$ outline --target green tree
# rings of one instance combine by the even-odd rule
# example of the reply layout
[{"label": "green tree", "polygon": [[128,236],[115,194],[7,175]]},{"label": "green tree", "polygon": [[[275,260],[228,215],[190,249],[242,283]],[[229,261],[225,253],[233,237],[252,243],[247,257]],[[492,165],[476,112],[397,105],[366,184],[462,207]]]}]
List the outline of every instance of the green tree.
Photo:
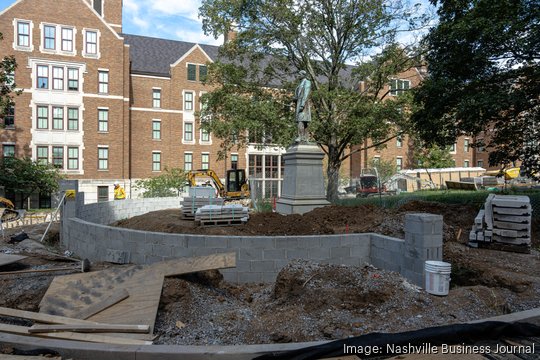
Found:
[{"label": "green tree", "polygon": [[59,172],[59,170],[50,164],[41,164],[28,158],[3,157],[0,163],[0,186],[4,187],[6,191],[11,191],[21,196],[21,201],[19,205],[22,208],[28,198],[33,194],[37,192],[41,194],[50,194],[56,192],[59,187],[59,181],[64,178]]},{"label": "green tree", "polygon": [[431,174],[427,169],[440,168],[449,168],[455,166],[455,162],[450,153],[450,147],[446,146],[442,147],[435,144],[432,144],[428,146],[424,145],[421,141],[416,141],[414,149],[414,158],[417,162],[419,167],[425,169],[431,182],[433,183],[433,180]]},{"label": "green tree", "polygon": [[[12,76],[17,66],[14,56],[4,56],[0,61],[0,118],[2,118],[6,115],[13,104],[13,95],[18,93],[14,92],[16,85]],[[5,122],[0,123],[0,128],[5,127]],[[0,32],[0,41],[3,40],[3,36]]]},{"label": "green tree", "polygon": [[390,160],[386,160],[378,158],[372,158],[369,162],[369,168],[376,168],[379,176],[379,180],[381,185],[385,185],[389,181],[391,177],[397,173],[397,167],[394,162]]},{"label": "green tree", "polygon": [[415,98],[420,105],[420,110],[414,114],[413,121],[422,139],[428,144],[451,145],[459,135],[479,136],[476,145],[490,148],[489,165],[505,165],[521,160],[528,175],[540,170],[540,80],[540,4],[538,0],[431,0],[438,5],[439,23],[424,40],[427,51],[426,59],[429,66],[429,77],[416,89]]},{"label": "green tree", "polygon": [[[217,36],[226,33],[233,27],[238,31],[237,37],[222,48],[221,59],[210,66],[208,82],[216,88],[204,96],[206,107],[204,113],[211,121],[204,123],[215,135],[224,140],[223,151],[236,144],[243,145],[251,139],[257,141],[263,137],[268,141],[285,147],[291,144],[296,132],[292,96],[293,90],[297,83],[296,74],[304,69],[312,83],[312,121],[307,129],[327,156],[327,198],[331,201],[337,200],[340,164],[351,155],[350,148],[369,139],[373,139],[373,146],[386,142],[407,128],[406,96],[390,101],[383,101],[388,94],[385,87],[391,77],[415,65],[408,50],[395,44],[396,33],[404,29],[404,23],[416,25],[425,19],[414,11],[419,8],[407,9],[398,1],[368,0],[269,0],[247,1],[203,0],[200,10],[205,33]],[[364,81],[363,86],[359,88],[360,81]]]},{"label": "green tree", "polygon": [[186,184],[186,174],[184,170],[177,168],[170,168],[172,169],[165,168],[163,174],[151,178],[139,180],[135,183],[135,188],[143,191],[142,195],[146,198],[159,197],[167,197],[178,196]]}]

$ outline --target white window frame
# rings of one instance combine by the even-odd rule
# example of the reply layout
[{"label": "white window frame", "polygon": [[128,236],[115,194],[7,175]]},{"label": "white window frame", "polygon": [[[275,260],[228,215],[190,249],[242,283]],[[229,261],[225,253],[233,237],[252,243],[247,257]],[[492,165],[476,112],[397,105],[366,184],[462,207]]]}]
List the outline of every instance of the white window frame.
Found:
[{"label": "white window frame", "polygon": [[[34,25],[32,21],[30,20],[21,19],[17,18],[14,18],[13,21],[14,36],[14,40],[12,45],[14,50],[23,51],[30,51],[30,52],[34,50],[33,41],[33,31]],[[23,46],[18,44],[18,37],[19,33],[18,24],[20,23],[27,23],[29,26],[28,42],[28,46]]]},{"label": "white window frame", "polygon": [[[60,26],[60,42],[59,51],[64,54],[74,55],[76,52],[76,48],[75,44],[76,38],[76,31],[77,30],[72,27],[66,26]],[[71,33],[71,39],[68,39],[64,37],[65,33],[64,30],[69,30]],[[64,47],[64,41],[65,41],[71,44],[71,50],[65,50]]]},{"label": "white window frame", "polygon": [[[161,172],[161,166],[162,162],[161,155],[161,151],[153,151],[152,154],[152,171],[155,172]],[[159,155],[159,162],[156,162],[154,157],[155,155]],[[154,165],[157,163],[159,167],[159,169],[156,169]]]},{"label": "white window frame", "polygon": [[457,152],[457,142],[456,142],[452,145],[451,146],[449,153],[452,154],[456,154]]},{"label": "white window frame", "polygon": [[[182,139],[182,143],[185,144],[195,144],[195,122],[193,121],[185,121],[183,122]],[[186,124],[191,124],[192,131],[191,132],[192,139],[190,140],[186,140]]]},{"label": "white window frame", "polygon": [[[210,169],[210,153],[208,152],[204,152],[202,153],[201,154],[201,169],[207,170]],[[207,157],[208,162],[203,162],[205,161],[203,160],[206,155]],[[205,163],[206,163],[206,167],[205,168]]]},{"label": "white window frame", "polygon": [[477,160],[477,167],[481,167],[482,168],[484,167],[484,163],[483,159],[479,159],[481,160]]},{"label": "white window frame", "polygon": [[[109,108],[107,107],[99,107],[98,109],[97,107],[98,117],[98,132],[101,133],[108,133],[109,131],[109,120],[110,122],[109,113]],[[106,114],[106,119],[101,119],[101,114]],[[102,130],[102,124],[106,124],[105,125]]]},{"label": "white window frame", "polygon": [[[82,55],[83,57],[92,58],[101,58],[100,47],[100,39],[101,35],[100,31],[96,29],[91,29],[85,28],[82,30],[83,40],[83,44]],[[91,53],[87,52],[87,48],[88,44],[87,40],[87,34],[90,33],[95,33],[96,35],[96,51],[95,53]]]},{"label": "white window frame", "polygon": [[[403,92],[411,89],[411,81],[407,79],[393,78],[394,79],[390,79],[389,90],[388,94],[390,95],[388,96],[397,96],[401,94]],[[396,89],[392,90],[392,86],[391,85],[395,80],[396,82]],[[400,89],[399,85],[401,81],[403,85]],[[404,85],[406,83],[408,84],[406,89]]]},{"label": "white window frame", "polygon": [[[77,146],[67,146],[67,155],[66,159],[67,163],[66,170],[69,171],[76,171],[80,170],[80,148]],[[76,168],[72,168],[70,165],[70,160],[72,160],[76,158],[74,157],[70,157],[70,149],[76,149],[77,153],[76,162],[77,160],[77,166]]]},{"label": "white window frame", "polygon": [[[51,119],[51,129],[54,130],[59,130],[63,131],[65,126],[64,127],[65,117],[65,107],[63,106],[52,106],[51,113],[52,114]],[[55,122],[56,119],[60,119],[60,118],[55,117],[55,110],[59,110],[61,115],[61,123],[61,127],[56,127]]]},{"label": "white window frame", "polygon": [[[153,88],[152,89],[152,108],[156,108],[157,109],[162,108],[162,89],[160,88],[155,87]],[[159,94],[159,97],[155,97],[155,94]],[[158,106],[155,106],[157,101],[158,102],[159,102]]]},{"label": "white window frame", "polygon": [[62,159],[61,164],[58,168],[62,170],[66,169],[65,168],[65,147],[63,146],[53,145],[51,149],[51,164],[56,168],[55,159],[57,159],[55,156],[55,149],[62,149]]},{"label": "white window frame", "polygon": [[[49,130],[50,116],[50,110],[48,105],[42,105],[38,104],[37,106],[36,104],[36,127],[34,127],[38,130]],[[46,109],[46,126],[44,127],[40,127],[40,122],[39,109],[41,108]]]},{"label": "white window frame", "polygon": [[470,148],[470,142],[469,138],[465,138],[464,141],[464,152],[467,153],[469,152]]},{"label": "white window frame", "polygon": [[[51,89],[54,90],[58,90],[63,91],[64,89],[65,73],[66,67],[64,66],[52,66],[51,70],[50,68],[50,73],[52,74],[51,78]],[[56,72],[59,71],[59,73]]]},{"label": "white window frame", "polygon": [[[35,88],[38,89],[43,90],[47,90],[51,89],[50,78],[50,70],[51,70],[49,65],[37,64],[36,67],[36,77]],[[39,84],[39,79],[42,78],[47,78],[47,83],[46,81],[47,86],[45,87],[40,87]],[[46,70],[46,75],[44,76],[40,76],[40,69],[44,70],[45,68]]]},{"label": "white window frame", "polygon": [[[79,131],[80,127],[80,109],[77,107],[71,106],[67,106],[66,109],[66,121],[67,125],[66,130],[69,131]],[[70,124],[74,123],[72,122],[73,118],[70,118],[70,110],[76,110],[77,115],[76,122],[77,125],[76,128],[70,128]]]},{"label": "white window frame", "polygon": [[[188,151],[186,152],[184,152],[184,162],[183,160],[184,165],[184,169],[185,171],[189,171],[193,170],[193,153]],[[189,155],[191,158],[190,167],[188,170],[186,167],[186,155]]]},{"label": "white window frame", "polygon": [[[57,43],[58,41],[57,26],[53,24],[47,23],[41,23],[40,26],[41,34],[41,38],[40,51],[45,52],[56,53],[58,48],[58,44]],[[53,48],[47,48],[46,45],[46,28],[50,28],[54,29]]]},{"label": "white window frame", "polygon": [[397,156],[396,159],[396,168],[398,172],[402,170],[403,170],[403,157],[399,156]]},{"label": "white window frame", "polygon": [[[101,94],[109,94],[109,84],[110,80],[109,71],[108,69],[98,69],[98,93]],[[102,82],[102,75],[105,77]]]},{"label": "white window frame", "polygon": [[[47,145],[37,145],[36,148],[36,162],[42,164],[40,161],[39,150],[42,149],[46,149],[46,160],[45,164],[49,164],[50,162],[50,155],[49,146]],[[41,159],[43,159],[42,157]]]},{"label": "white window frame", "polygon": [[[107,145],[98,145],[97,148],[97,170],[100,171],[108,171],[109,169],[109,146]],[[100,158],[100,150],[106,150],[107,154],[107,157],[105,158]],[[106,168],[101,168],[101,161],[105,159],[107,166]]]},{"label": "white window frame", "polygon": [[[187,90],[183,91],[183,111],[186,112],[194,112],[195,94],[195,92],[193,91],[192,91]],[[190,102],[186,101],[186,98],[189,93],[191,96],[191,100]],[[191,103],[191,108],[188,109],[186,105],[187,103]]]},{"label": "white window frame", "polygon": [[466,160],[468,159],[464,160],[464,167],[466,168],[470,167],[470,160]]},{"label": "white window frame", "polygon": [[[80,91],[80,83],[81,85],[80,77],[80,73],[79,68],[76,68],[68,66],[66,67],[67,71],[67,84],[66,89],[67,91],[76,92]],[[70,77],[70,70],[75,70],[77,74],[77,79],[76,77],[77,84],[77,88],[76,90],[70,89],[69,82],[75,80]]]},{"label": "white window frame", "polygon": [[[161,127],[162,123],[160,119],[152,119],[152,140],[160,141],[161,139]],[[154,127],[155,124],[159,124],[159,129],[156,130]],[[158,132],[159,137],[155,137],[155,132]]]}]

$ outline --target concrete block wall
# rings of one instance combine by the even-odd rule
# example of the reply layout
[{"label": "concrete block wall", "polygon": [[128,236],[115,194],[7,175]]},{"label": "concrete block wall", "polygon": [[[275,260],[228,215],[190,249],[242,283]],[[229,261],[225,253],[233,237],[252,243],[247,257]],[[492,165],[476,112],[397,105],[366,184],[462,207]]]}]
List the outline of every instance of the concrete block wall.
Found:
[{"label": "concrete block wall", "polygon": [[64,246],[82,258],[87,258],[93,261],[110,261],[110,255],[124,254],[127,262],[138,264],[149,264],[159,261],[182,257],[201,256],[226,252],[237,252],[237,268],[221,270],[227,281],[242,283],[249,282],[273,282],[281,269],[294,259],[305,259],[317,262],[358,266],[369,263],[379,268],[398,272],[418,286],[423,286],[424,260],[442,260],[442,216],[427,214],[407,214],[405,221],[406,240],[375,234],[354,234],[299,236],[226,236],[156,233],[106,226],[115,220],[138,215],[155,210],[173,207],[178,204],[179,198],[153,199],[137,199],[84,205],[84,199],[79,197],[76,201],[66,201],[62,219],[61,239]]}]

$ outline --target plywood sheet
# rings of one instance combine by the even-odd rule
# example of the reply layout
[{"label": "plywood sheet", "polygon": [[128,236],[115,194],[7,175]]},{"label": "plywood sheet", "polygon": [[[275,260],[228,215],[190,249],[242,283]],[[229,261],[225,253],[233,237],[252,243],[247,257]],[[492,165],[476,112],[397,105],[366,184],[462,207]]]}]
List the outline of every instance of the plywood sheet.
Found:
[{"label": "plywood sheet", "polygon": [[201,257],[176,259],[145,266],[133,266],[110,269],[94,272],[55,277],[40,304],[40,313],[70,317],[75,317],[85,309],[101,301],[115,292],[124,289],[129,293],[129,297],[117,304],[87,319],[96,322],[115,324],[142,324],[149,325],[151,329],[150,334],[118,334],[122,336],[140,339],[150,339],[153,330],[158,308],[163,284],[164,276],[171,276],[206,270],[234,267],[236,263],[235,253],[228,253]]},{"label": "plywood sheet", "polygon": [[13,255],[1,253],[0,254],[0,266],[6,265],[9,264],[14,263],[23,259],[27,256]]}]

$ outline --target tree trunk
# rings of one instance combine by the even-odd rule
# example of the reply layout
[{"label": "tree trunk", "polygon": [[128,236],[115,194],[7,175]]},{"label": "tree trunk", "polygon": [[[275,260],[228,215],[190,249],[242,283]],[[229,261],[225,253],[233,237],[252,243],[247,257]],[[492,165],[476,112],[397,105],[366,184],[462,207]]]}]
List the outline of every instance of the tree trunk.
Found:
[{"label": "tree trunk", "polygon": [[330,147],[329,149],[328,156],[327,177],[328,181],[327,188],[327,200],[332,203],[336,203],[338,199],[339,173],[341,165],[339,158],[339,154],[337,154],[337,149]]}]

